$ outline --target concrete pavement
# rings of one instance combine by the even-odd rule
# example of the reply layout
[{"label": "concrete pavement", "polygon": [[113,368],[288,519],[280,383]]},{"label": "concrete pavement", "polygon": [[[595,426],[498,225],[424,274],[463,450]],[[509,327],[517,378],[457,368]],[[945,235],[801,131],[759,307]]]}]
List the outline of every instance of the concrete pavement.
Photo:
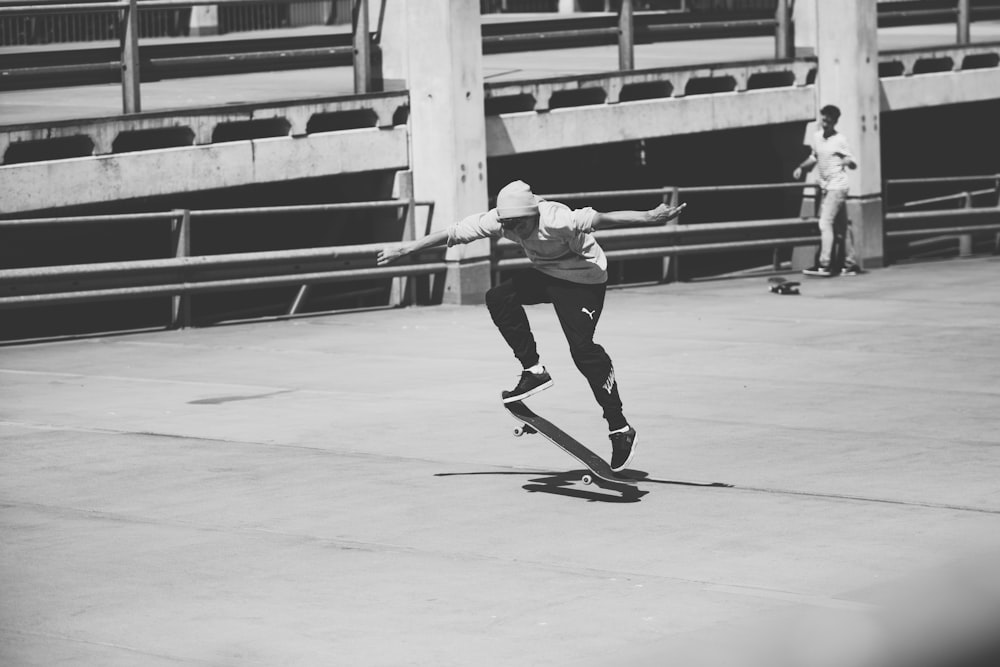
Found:
[{"label": "concrete pavement", "polygon": [[[1000,626],[997,559],[970,565],[967,560],[1000,548],[1000,347],[1000,257],[895,266],[858,277],[805,281],[801,296],[772,296],[763,277],[611,290],[597,337],[614,357],[628,415],[642,436],[632,471],[644,495],[634,499],[574,481],[575,462],[537,436],[515,439],[497,394],[515,379],[517,369],[482,307],[433,307],[351,313],[195,330],[116,336],[0,348],[0,664],[16,666],[215,665],[606,665],[611,664],[882,665],[871,656],[955,651]],[[549,306],[528,311],[556,385],[530,403],[606,456],[605,426],[571,359]]]}]

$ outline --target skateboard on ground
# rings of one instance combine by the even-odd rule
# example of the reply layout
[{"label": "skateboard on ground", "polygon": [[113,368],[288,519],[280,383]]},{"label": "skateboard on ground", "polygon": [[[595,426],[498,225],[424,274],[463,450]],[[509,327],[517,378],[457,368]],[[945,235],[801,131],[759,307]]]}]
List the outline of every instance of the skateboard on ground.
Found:
[{"label": "skateboard on ground", "polygon": [[613,484],[635,486],[635,482],[617,475],[605,460],[546,419],[536,414],[520,400],[503,404],[513,418],[521,424],[514,429],[514,435],[518,437],[523,435],[540,433],[565,452],[587,467],[590,473],[582,476],[581,480],[585,485],[594,482],[594,477]]},{"label": "skateboard on ground", "polygon": [[769,289],[771,293],[786,295],[796,295],[800,294],[799,288],[800,282],[792,281],[782,277],[772,277],[768,279],[770,285]]}]

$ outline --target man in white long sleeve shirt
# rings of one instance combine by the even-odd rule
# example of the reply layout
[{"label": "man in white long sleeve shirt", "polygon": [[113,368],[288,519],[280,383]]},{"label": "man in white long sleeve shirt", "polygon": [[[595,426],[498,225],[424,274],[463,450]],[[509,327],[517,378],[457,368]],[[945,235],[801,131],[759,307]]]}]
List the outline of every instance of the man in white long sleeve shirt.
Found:
[{"label": "man in white long sleeve shirt", "polygon": [[465,244],[478,239],[503,237],[520,244],[533,268],[514,273],[512,277],[486,292],[486,303],[494,323],[524,369],[514,390],[501,392],[504,403],[520,400],[552,386],[552,378],[541,363],[524,305],[552,303],[569,345],[574,363],[587,380],[608,424],[612,447],[611,466],[614,471],[622,470],[633,459],[638,435],[625,418],[612,362],[603,347],[594,342],[593,338],[603,307],[607,285],[607,258],[593,234],[597,229],[638,225],[662,225],[678,215],[684,206],[670,207],[663,204],[649,211],[622,211],[602,213],[591,208],[571,209],[564,204],[538,199],[524,181],[514,181],[499,191],[496,208],[469,216],[444,229],[412,242],[383,249],[376,260],[381,266],[406,255],[432,246]]},{"label": "man in white long sleeve shirt", "polygon": [[856,275],[861,272],[857,264],[850,221],[846,219],[845,205],[849,188],[847,169],[857,169],[857,163],[848,146],[846,138],[835,129],[841,113],[835,105],[826,105],[821,110],[821,128],[814,134],[811,155],[793,171],[793,177],[797,180],[814,165],[818,167],[817,182],[821,189],[821,203],[819,219],[821,242],[818,264],[802,272],[808,275],[831,277],[835,268],[831,266],[831,257],[835,238],[842,237],[844,248],[844,264],[840,275]]}]

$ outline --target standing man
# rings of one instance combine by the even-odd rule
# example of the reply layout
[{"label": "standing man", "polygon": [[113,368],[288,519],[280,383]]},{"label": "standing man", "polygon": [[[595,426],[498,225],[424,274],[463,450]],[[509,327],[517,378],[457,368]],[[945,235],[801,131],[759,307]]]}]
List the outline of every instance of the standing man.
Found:
[{"label": "standing man", "polygon": [[469,216],[446,229],[435,232],[415,241],[383,249],[378,255],[377,265],[385,265],[409,254],[435,246],[465,244],[478,239],[504,237],[520,245],[532,264],[532,269],[516,272],[511,278],[489,290],[484,297],[493,321],[523,368],[517,385],[511,390],[501,392],[504,403],[522,400],[552,386],[553,381],[540,359],[524,306],[542,303],[552,303],[567,340],[574,363],[587,380],[608,424],[612,449],[611,466],[616,472],[625,469],[635,453],[638,435],[625,418],[611,359],[603,348],[592,340],[603,308],[607,285],[607,258],[592,233],[599,229],[640,225],[662,225],[678,215],[685,206],[669,207],[663,204],[649,211],[623,211],[600,213],[592,208],[572,209],[563,204],[538,199],[524,181],[514,181],[499,191],[496,208]]},{"label": "standing man", "polygon": [[807,275],[828,277],[832,275],[831,258],[835,236],[843,241],[844,264],[841,275],[856,275],[861,272],[856,258],[850,221],[846,218],[845,205],[849,187],[846,169],[857,169],[857,164],[848,146],[846,138],[835,129],[841,114],[840,109],[832,104],[821,108],[821,128],[813,135],[811,155],[794,170],[792,178],[799,180],[804,172],[818,165],[817,181],[821,189],[821,203],[819,219],[821,246],[817,265],[802,271]]}]

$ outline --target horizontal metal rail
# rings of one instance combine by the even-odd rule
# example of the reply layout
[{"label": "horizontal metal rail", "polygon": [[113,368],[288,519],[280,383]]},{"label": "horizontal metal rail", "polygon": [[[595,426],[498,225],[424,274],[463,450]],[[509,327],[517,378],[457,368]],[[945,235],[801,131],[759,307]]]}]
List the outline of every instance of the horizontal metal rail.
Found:
[{"label": "horizontal metal rail", "polygon": [[886,235],[944,234],[961,233],[962,228],[969,226],[967,220],[985,220],[972,226],[983,228],[974,231],[988,231],[995,228],[1000,231],[1000,207],[967,208],[930,211],[886,213],[884,217]]},{"label": "horizontal metal rail", "polygon": [[1000,180],[1000,174],[986,174],[984,175],[952,176],[944,177],[908,178],[887,179],[884,183],[888,186],[896,185],[919,184],[954,183],[965,183],[987,181],[995,181]]},{"label": "horizontal metal rail", "polygon": [[249,216],[282,213],[291,215],[309,213],[360,210],[381,210],[406,208],[412,204],[418,206],[432,206],[433,202],[428,201],[390,200],[378,200],[374,201],[305,205],[193,210],[180,209],[164,212],[37,218],[14,219],[0,220],[0,228],[20,228],[38,226],[50,226],[124,222],[150,222],[175,220],[185,214],[193,218],[222,218],[238,216]]},{"label": "horizontal metal rail", "polygon": [[[16,3],[0,2],[0,16],[11,15],[33,15],[57,13],[82,13],[115,11],[129,8],[130,4],[128,0],[103,0],[96,2],[67,3],[63,0],[36,0],[29,4],[21,2]],[[252,4],[253,0],[138,0],[137,5],[139,9],[180,9],[198,6],[231,5],[241,5]],[[287,4],[303,2],[321,2],[325,0],[266,0],[270,4]]]},{"label": "horizontal metal rail", "polygon": [[954,236],[982,232],[1000,232],[1000,220],[996,223],[979,225],[962,225],[942,227],[937,227],[913,229],[899,229],[885,232],[886,238],[904,238],[933,236],[937,237],[944,236]]},{"label": "horizontal metal rail", "polygon": [[968,200],[972,198],[988,194],[992,194],[997,192],[996,188],[984,189],[960,192],[947,195],[916,200],[909,201],[900,205],[900,208],[919,206],[957,200]]},{"label": "horizontal metal rail", "polygon": [[974,197],[1000,193],[1000,174],[978,175],[943,177],[890,179],[885,180],[885,199],[886,207],[889,208],[889,190],[891,186],[910,185],[933,185],[955,183],[965,184],[987,182],[993,182],[992,187],[958,192],[926,198],[908,201],[893,207],[895,211],[905,208],[957,200],[965,200],[965,207],[970,207]]},{"label": "horizontal metal rail", "polygon": [[674,193],[704,193],[772,190],[818,190],[818,185],[812,183],[793,182],[789,183],[772,183],[740,184],[717,186],[674,186],[662,188],[563,193],[539,195],[544,199],[555,200],[607,199],[670,195]]},{"label": "horizontal metal rail", "polygon": [[[448,266],[443,262],[425,262],[425,263],[387,267],[336,270],[284,275],[191,282],[179,281],[153,285],[86,290],[72,292],[40,293],[9,297],[0,297],[0,310],[41,305],[75,304],[146,297],[186,295],[267,287],[298,286],[373,278],[409,277],[444,272]],[[4,278],[4,272],[0,272],[0,283]]]},{"label": "horizontal metal rail", "polygon": [[125,222],[133,223],[165,221],[175,220],[185,212],[179,209],[173,211],[165,212],[122,214],[114,214],[83,216],[28,218],[24,219],[0,219],[0,229],[7,229],[46,226],[74,226],[104,223]]}]

